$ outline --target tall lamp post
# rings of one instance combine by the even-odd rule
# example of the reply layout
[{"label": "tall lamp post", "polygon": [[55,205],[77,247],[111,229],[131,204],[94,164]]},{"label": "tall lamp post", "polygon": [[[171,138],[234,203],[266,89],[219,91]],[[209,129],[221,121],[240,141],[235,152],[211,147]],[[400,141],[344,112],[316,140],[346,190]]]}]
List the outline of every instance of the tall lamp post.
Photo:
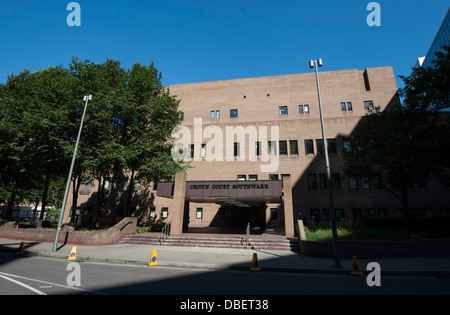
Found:
[{"label": "tall lamp post", "polygon": [[337,241],[338,243],[336,220],[336,214],[334,204],[333,192],[331,174],[329,159],[328,150],[328,142],[327,140],[324,122],[322,105],[320,85],[318,71],[318,67],[323,67],[323,62],[321,58],[317,60],[311,60],[309,63],[311,68],[315,68],[319,105],[321,124],[323,141],[325,160],[326,164],[327,182],[329,196],[329,200],[331,216],[332,225],[333,243],[333,250],[335,261],[336,267],[339,268],[341,267]]},{"label": "tall lamp post", "polygon": [[70,169],[66,184],[65,193],[61,210],[55,238],[53,246],[53,252],[56,252],[59,241],[59,236],[61,229],[63,219],[64,215],[64,211],[66,206],[70,184],[72,177],[73,170],[76,158],[76,156],[81,135],[87,107],[88,102],[92,100],[92,95],[84,96],[85,104],[82,119],[80,124],[78,136],[74,151],[74,152]]}]

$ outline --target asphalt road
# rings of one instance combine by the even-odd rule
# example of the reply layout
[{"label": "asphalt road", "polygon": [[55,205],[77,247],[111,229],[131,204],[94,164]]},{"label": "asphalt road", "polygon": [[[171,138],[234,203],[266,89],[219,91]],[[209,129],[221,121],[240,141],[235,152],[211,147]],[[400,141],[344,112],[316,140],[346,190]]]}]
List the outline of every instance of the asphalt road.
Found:
[{"label": "asphalt road", "polygon": [[[0,295],[178,295],[171,307],[187,307],[189,304],[182,304],[186,296],[197,296],[188,300],[192,307],[207,306],[196,303],[219,296],[260,296],[299,295],[450,295],[450,279],[410,276],[381,276],[381,287],[368,287],[365,277],[358,277],[342,275],[335,275],[265,272],[256,273],[232,270],[200,270],[160,267],[150,267],[93,263],[77,263],[71,265],[68,261],[34,257],[21,257],[6,253],[0,253]],[[227,307],[223,297],[215,304]],[[227,302],[230,307],[233,302]],[[253,308],[256,302],[251,302]]]}]

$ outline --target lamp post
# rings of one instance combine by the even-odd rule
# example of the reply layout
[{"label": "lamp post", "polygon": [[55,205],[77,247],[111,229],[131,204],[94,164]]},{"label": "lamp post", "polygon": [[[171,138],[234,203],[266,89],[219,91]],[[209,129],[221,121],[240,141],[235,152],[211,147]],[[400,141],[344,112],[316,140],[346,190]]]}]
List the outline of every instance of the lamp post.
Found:
[{"label": "lamp post", "polygon": [[338,243],[336,220],[336,214],[334,204],[333,192],[331,174],[329,159],[328,150],[328,142],[327,140],[324,122],[322,105],[320,85],[318,71],[318,67],[323,67],[323,62],[321,58],[317,60],[311,60],[309,63],[311,68],[315,68],[319,105],[321,124],[323,141],[325,160],[326,164],[327,182],[329,196],[329,200],[331,216],[332,227],[333,241],[333,250],[335,261],[336,267],[339,268],[341,267],[337,241]]},{"label": "lamp post", "polygon": [[81,135],[88,102],[92,100],[92,95],[87,95],[89,96],[84,96],[83,101],[84,99],[85,103],[82,119],[80,125],[77,141],[75,147],[71,165],[69,173],[67,180],[63,202],[59,218],[58,226],[57,227],[56,234],[53,246],[53,252],[56,252],[59,240],[59,236],[64,215],[64,211],[66,206],[68,194],[72,177],[73,170],[77,152],[80,139]]}]

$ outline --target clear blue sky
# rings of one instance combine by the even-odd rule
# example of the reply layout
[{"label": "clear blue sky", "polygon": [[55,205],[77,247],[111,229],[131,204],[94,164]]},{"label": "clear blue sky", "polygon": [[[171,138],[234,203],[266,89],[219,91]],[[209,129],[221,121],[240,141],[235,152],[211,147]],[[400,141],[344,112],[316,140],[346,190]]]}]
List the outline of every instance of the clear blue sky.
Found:
[{"label": "clear blue sky", "polygon": [[60,65],[67,66],[73,56],[100,63],[109,58],[121,61],[123,66],[129,68],[137,60],[143,64],[149,64],[153,58],[157,68],[162,72],[164,85],[184,83],[310,72],[308,61],[312,59],[323,58],[325,65],[321,70],[360,69],[379,66],[393,66],[396,75],[408,75],[417,58],[426,55],[449,7],[449,0],[377,0],[381,7],[381,27],[369,27],[365,21],[369,13],[366,8],[370,0],[324,0],[320,1],[282,0],[77,0],[81,7],[81,27],[70,27],[66,24],[68,0],[0,0],[0,30],[1,38],[0,61],[0,82],[4,83],[10,73],[18,74],[25,69],[32,70]]}]

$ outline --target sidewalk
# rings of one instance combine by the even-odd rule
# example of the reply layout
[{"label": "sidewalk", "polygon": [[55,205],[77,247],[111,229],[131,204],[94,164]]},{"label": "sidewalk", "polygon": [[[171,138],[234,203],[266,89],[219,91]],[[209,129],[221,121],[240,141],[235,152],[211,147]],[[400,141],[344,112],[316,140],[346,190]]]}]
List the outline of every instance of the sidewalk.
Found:
[{"label": "sidewalk", "polygon": [[[223,269],[248,270],[252,266],[253,254],[257,254],[259,267],[264,271],[342,274],[348,274],[352,269],[352,259],[341,259],[341,268],[336,268],[334,259],[309,257],[301,254],[289,251],[278,251],[242,249],[209,248],[201,247],[180,247],[145,245],[139,245],[118,244],[103,246],[77,246],[77,262],[99,262],[121,264],[130,264],[147,266],[152,257],[153,250],[157,250],[157,257],[159,266],[218,270]],[[366,267],[369,262],[379,262],[382,274],[391,275],[438,276],[446,278],[450,277],[450,257],[421,257],[419,258],[387,258],[370,260],[366,259],[358,259],[360,269],[367,274]],[[72,245],[60,245],[57,252],[52,252],[53,243],[25,242],[25,253],[29,256],[51,257],[57,259],[67,259],[72,249]],[[0,239],[0,252],[7,252],[16,253],[20,245],[20,241]]]}]

